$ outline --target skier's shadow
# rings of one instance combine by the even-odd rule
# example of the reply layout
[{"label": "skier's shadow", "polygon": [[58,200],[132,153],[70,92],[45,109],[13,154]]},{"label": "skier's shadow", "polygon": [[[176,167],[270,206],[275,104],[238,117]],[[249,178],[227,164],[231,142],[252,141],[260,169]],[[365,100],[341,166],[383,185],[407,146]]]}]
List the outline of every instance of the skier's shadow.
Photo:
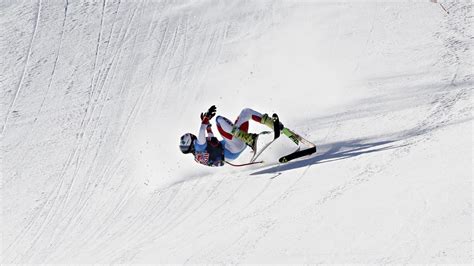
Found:
[{"label": "skier's shadow", "polygon": [[319,146],[316,155],[306,159],[279,165],[252,173],[251,175],[257,175],[275,173],[300,168],[311,165],[332,162],[351,158],[365,154],[368,154],[398,148],[407,145],[394,145],[399,140],[388,140],[372,142],[367,142],[363,140],[352,140],[348,141],[342,141]]}]

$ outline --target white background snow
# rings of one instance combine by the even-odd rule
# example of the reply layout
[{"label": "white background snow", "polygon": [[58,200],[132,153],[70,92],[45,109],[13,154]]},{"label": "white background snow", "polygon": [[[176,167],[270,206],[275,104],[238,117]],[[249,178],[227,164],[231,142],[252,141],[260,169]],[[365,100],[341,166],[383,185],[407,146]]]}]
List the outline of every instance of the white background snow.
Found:
[{"label": "white background snow", "polygon": [[[105,0],[101,1],[8,1],[0,1],[1,173],[2,230],[1,263],[462,263],[472,263],[472,176],[473,1],[440,1],[449,14],[438,4],[427,0],[413,1],[136,1]],[[179,135],[199,130],[199,114],[214,103],[219,114],[234,120],[242,108],[251,107],[263,113],[277,112],[284,124],[318,145],[318,154],[283,165],[275,164],[279,154],[295,150],[294,144],[282,137],[264,156],[266,165],[243,168],[205,168],[178,151]],[[246,163],[252,154],[247,150],[235,163]],[[262,125],[251,124],[251,131],[263,130]]]}]

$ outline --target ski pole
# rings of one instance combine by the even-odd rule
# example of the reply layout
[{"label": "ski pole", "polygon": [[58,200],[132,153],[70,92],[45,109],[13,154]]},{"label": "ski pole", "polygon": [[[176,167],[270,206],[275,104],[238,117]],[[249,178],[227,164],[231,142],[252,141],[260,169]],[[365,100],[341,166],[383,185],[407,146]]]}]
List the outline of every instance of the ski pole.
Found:
[{"label": "ski pole", "polygon": [[250,165],[263,163],[263,161],[252,162],[243,164],[234,164],[224,160],[225,163],[235,167],[249,166]]}]

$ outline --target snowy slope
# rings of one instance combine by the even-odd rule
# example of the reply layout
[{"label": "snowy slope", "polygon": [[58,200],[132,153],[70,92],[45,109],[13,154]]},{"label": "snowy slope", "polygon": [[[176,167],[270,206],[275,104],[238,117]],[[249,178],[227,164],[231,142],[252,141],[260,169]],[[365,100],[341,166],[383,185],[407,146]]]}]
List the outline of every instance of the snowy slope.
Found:
[{"label": "snowy slope", "polygon": [[[472,151],[473,27],[471,1],[441,2],[449,14],[440,5],[427,0],[413,1],[332,2],[322,1],[42,1],[0,2],[0,33],[1,139],[2,263],[356,263],[472,263]],[[244,106],[268,113],[278,112],[283,123],[319,145],[317,155],[283,165],[275,164],[277,155],[294,150],[291,141],[281,138],[264,156],[266,165],[239,169],[227,166],[219,169],[196,165],[191,157],[180,154],[177,145],[180,134],[198,131],[199,113],[215,103],[220,114],[233,120]],[[246,151],[237,162],[245,162],[251,155]],[[251,124],[251,130],[264,129],[259,125]]]}]

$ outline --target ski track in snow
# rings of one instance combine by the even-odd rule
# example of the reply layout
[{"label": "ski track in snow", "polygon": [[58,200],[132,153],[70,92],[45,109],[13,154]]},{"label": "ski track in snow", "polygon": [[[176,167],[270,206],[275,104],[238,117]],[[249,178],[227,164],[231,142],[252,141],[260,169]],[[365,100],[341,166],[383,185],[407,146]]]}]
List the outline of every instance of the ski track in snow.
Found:
[{"label": "ski track in snow", "polygon": [[28,69],[31,52],[35,41],[35,37],[37,32],[38,27],[41,14],[41,10],[42,2],[41,0],[38,0],[37,8],[36,17],[34,24],[34,27],[26,57],[26,58],[22,74],[14,95],[10,105],[6,113],[6,115],[2,129],[1,135],[3,136],[5,131],[6,130],[8,121],[12,112],[21,90],[23,83],[25,75],[26,74]]},{"label": "ski track in snow", "polygon": [[[462,132],[472,120],[472,25],[472,3],[445,4],[450,14],[439,13],[435,3],[403,3],[399,5],[379,2],[358,4],[284,3],[271,1],[226,3],[214,2],[128,2],[117,1],[52,3],[39,0],[35,2],[6,4],[0,8],[35,18],[11,21],[13,15],[0,20],[8,36],[20,36],[18,44],[13,38],[0,46],[10,56],[2,71],[24,59],[21,71],[14,71],[0,81],[9,86],[2,134],[2,263],[252,263],[275,262],[286,263],[464,263],[472,259],[472,238],[461,236],[466,224],[465,206],[471,206],[470,196],[460,191],[472,178],[463,162],[455,160],[458,150],[470,143],[455,143],[443,138],[445,132]],[[308,122],[284,122],[315,142],[319,149],[316,155],[282,165],[271,164],[237,171],[229,168],[202,173],[199,165],[192,177],[175,175],[193,163],[176,154],[162,129],[175,126],[180,129],[202,108],[215,101],[223,113],[244,108],[244,100],[278,112],[279,99],[294,93],[308,93],[296,86],[286,93],[278,85],[306,66],[304,62],[324,60],[323,53],[330,54],[333,50],[343,54],[332,62],[348,68],[359,80],[345,91],[364,96],[337,108],[307,110]],[[393,224],[378,223],[367,217],[367,224],[361,223],[365,204],[374,208],[374,217],[385,212],[377,204],[380,200],[393,209]],[[446,160],[456,164],[453,180],[443,179],[441,165]],[[453,206],[443,209],[441,188],[446,188]],[[414,174],[407,158],[413,157],[425,171]],[[176,164],[160,168],[164,155],[176,156]],[[434,179],[417,193],[416,188],[427,174]],[[384,190],[388,197],[383,199],[370,195]],[[426,231],[425,227],[439,236],[435,242]],[[166,187],[153,187],[162,180],[170,181]],[[448,151],[443,161],[436,150]],[[385,31],[390,31],[397,39],[387,37]],[[431,18],[418,17],[421,11]],[[374,231],[366,232],[372,223]],[[410,207],[402,207],[410,199]]]}]

